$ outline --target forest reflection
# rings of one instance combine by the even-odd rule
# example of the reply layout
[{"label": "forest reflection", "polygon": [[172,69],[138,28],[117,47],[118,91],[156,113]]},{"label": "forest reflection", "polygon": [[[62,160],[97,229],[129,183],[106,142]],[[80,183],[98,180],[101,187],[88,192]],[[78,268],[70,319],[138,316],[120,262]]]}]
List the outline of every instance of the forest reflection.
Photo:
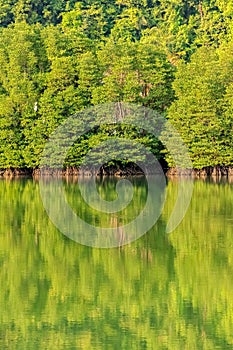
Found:
[{"label": "forest reflection", "polygon": [[[211,181],[195,181],[193,195],[190,207],[181,224],[172,234],[166,234],[166,224],[172,211],[176,197],[178,182],[169,180],[166,189],[167,197],[164,209],[156,225],[145,235],[133,243],[120,248],[108,249],[96,249],[77,244],[60,233],[49,220],[41,202],[38,181],[26,180],[0,181],[0,199],[1,203],[0,222],[0,283],[1,287],[0,300],[0,348],[5,349],[108,349],[231,349],[233,345],[233,245],[232,241],[233,225],[233,187],[229,182],[215,183]],[[127,209],[132,218],[134,210],[140,210],[146,198],[147,188],[142,178],[136,185],[139,195],[133,206]],[[64,182],[68,201],[75,207],[78,203],[72,196],[75,192],[75,183]],[[114,198],[114,184],[106,182],[100,189],[106,188],[105,198]],[[118,218],[113,216],[109,224],[119,225]],[[79,210],[85,216],[85,209]]]}]

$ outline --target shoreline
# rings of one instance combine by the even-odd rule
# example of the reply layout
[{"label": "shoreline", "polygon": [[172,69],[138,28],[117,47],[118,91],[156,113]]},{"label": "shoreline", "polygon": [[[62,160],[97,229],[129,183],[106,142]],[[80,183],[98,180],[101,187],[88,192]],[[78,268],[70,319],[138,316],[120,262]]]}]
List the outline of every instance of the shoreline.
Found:
[{"label": "shoreline", "polygon": [[[8,179],[12,178],[27,177],[35,178],[44,177],[75,177],[80,176],[84,177],[99,176],[113,176],[120,177],[135,176],[154,175],[162,173],[160,172],[156,173],[152,172],[148,168],[146,174],[137,166],[130,166],[121,168],[112,166],[108,168],[94,169],[81,169],[76,168],[58,169],[47,168],[47,169],[14,168],[0,169],[0,178],[4,178]],[[222,166],[210,167],[211,166],[200,169],[190,169],[168,168],[163,168],[164,174],[169,178],[183,177],[202,178],[233,178],[233,166]]]}]

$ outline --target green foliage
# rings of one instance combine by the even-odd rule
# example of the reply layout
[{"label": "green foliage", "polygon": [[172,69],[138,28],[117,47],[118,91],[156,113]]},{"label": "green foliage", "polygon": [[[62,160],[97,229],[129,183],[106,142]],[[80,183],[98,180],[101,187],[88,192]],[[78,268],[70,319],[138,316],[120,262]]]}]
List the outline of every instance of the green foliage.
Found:
[{"label": "green foliage", "polygon": [[15,22],[24,20],[31,24],[40,23],[44,25],[51,24],[56,24],[60,22],[61,13],[65,11],[73,8],[75,0],[68,1],[66,0],[28,0],[0,0],[0,25],[5,27]]},{"label": "green foliage", "polygon": [[[232,112],[231,90],[233,26],[232,27],[233,2],[224,0],[183,1],[179,0],[153,1],[121,0],[102,1],[90,0],[86,1],[46,0],[41,2],[28,0],[0,0],[0,119],[1,128],[0,135],[0,168],[17,167],[26,167],[33,168],[38,166],[42,150],[49,136],[59,123],[72,114],[90,106],[106,102],[126,101],[146,106],[168,116],[184,138],[196,167],[232,164]],[[153,151],[157,154],[162,151],[155,140]],[[84,150],[78,149],[83,154],[90,148],[88,143],[83,143]],[[172,161],[167,157],[170,166]],[[77,154],[77,162],[81,156]],[[129,135],[134,136],[128,129]]]},{"label": "green foliage", "polygon": [[156,51],[152,45],[141,41],[135,43],[128,40],[119,39],[116,43],[111,37],[107,42],[97,53],[99,60],[99,65],[102,71],[102,79],[100,84],[93,91],[93,98],[92,102],[95,104],[112,101],[121,101],[137,103],[154,109],[161,112],[165,111],[170,104],[173,98],[173,92],[171,86],[173,76],[174,68],[168,61],[165,55]]},{"label": "green foliage", "polygon": [[1,67],[0,78],[1,91],[0,100],[0,107],[1,129],[0,137],[1,141],[1,154],[0,167],[23,167],[26,165],[22,153],[26,145],[25,136],[36,118],[35,107],[42,89],[43,81],[43,73],[46,69],[47,63],[47,59],[44,55],[44,49],[40,39],[40,30],[38,26],[32,27],[23,22],[16,24],[14,27],[1,30],[0,49],[0,63]]},{"label": "green foliage", "polygon": [[[215,49],[208,47],[202,47],[193,55],[190,63],[181,63],[178,67],[175,80],[173,84],[177,99],[172,105],[168,113],[168,117],[180,134],[188,148],[193,164],[195,168],[201,168],[208,166],[228,165],[232,164],[232,145],[231,140],[232,128],[231,99],[229,93],[232,71],[232,60],[227,53],[227,49],[224,50],[224,57],[219,57],[221,50],[217,53]],[[227,95],[225,93],[227,88]]]}]

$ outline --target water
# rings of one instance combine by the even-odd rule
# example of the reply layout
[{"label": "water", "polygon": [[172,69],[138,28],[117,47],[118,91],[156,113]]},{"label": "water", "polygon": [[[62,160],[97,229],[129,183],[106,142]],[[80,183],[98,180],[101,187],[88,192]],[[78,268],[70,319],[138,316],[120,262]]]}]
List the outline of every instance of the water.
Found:
[{"label": "water", "polygon": [[[169,181],[166,191],[167,197],[164,209],[156,225],[145,235],[136,241],[121,248],[107,249],[97,249],[78,244],[61,234],[49,219],[41,201],[38,182],[27,179],[10,181],[0,180],[0,349],[22,350],[29,349],[41,350],[48,349],[117,349],[192,349],[233,349],[233,185],[227,182],[217,183],[210,181],[196,181],[190,207],[182,222],[172,234],[166,234],[165,228],[175,201],[177,190],[177,181]],[[80,204],[80,198],[75,186],[75,182],[64,182],[68,202],[89,221],[93,220],[93,214]],[[143,179],[133,180],[137,195],[127,213],[131,219],[142,208],[146,200],[147,188]],[[114,180],[105,180],[100,188],[106,199],[115,199]],[[99,225],[109,223],[107,217],[94,217]]]}]

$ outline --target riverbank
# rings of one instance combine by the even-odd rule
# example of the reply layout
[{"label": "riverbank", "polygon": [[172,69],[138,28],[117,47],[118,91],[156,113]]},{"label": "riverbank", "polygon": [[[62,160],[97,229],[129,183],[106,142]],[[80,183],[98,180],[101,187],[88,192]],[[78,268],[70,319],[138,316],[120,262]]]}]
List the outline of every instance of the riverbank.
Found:
[{"label": "riverbank", "polygon": [[[120,168],[116,166],[104,167],[99,168],[101,169],[91,168],[84,168],[80,169],[71,167],[66,169],[46,169],[14,168],[0,169],[0,177],[4,178],[29,177],[37,178],[41,176],[57,177],[78,176],[119,176],[117,177],[126,176],[141,176],[145,174],[140,167],[134,164],[129,166],[125,166]],[[180,177],[178,176],[187,177],[202,178],[209,177],[220,178],[222,177],[233,178],[233,166],[225,167],[227,166],[217,166],[215,167],[207,167],[200,169],[190,169],[168,168],[163,168],[164,174],[168,177]],[[149,167],[146,171],[146,175],[153,175],[154,173]],[[160,172],[158,168],[158,175]]]},{"label": "riverbank", "polygon": [[201,169],[187,169],[171,168],[167,170],[166,175],[169,176],[188,176],[201,177],[199,178],[206,177],[233,177],[233,166],[217,166],[213,167],[209,166],[210,167],[205,167]]}]

